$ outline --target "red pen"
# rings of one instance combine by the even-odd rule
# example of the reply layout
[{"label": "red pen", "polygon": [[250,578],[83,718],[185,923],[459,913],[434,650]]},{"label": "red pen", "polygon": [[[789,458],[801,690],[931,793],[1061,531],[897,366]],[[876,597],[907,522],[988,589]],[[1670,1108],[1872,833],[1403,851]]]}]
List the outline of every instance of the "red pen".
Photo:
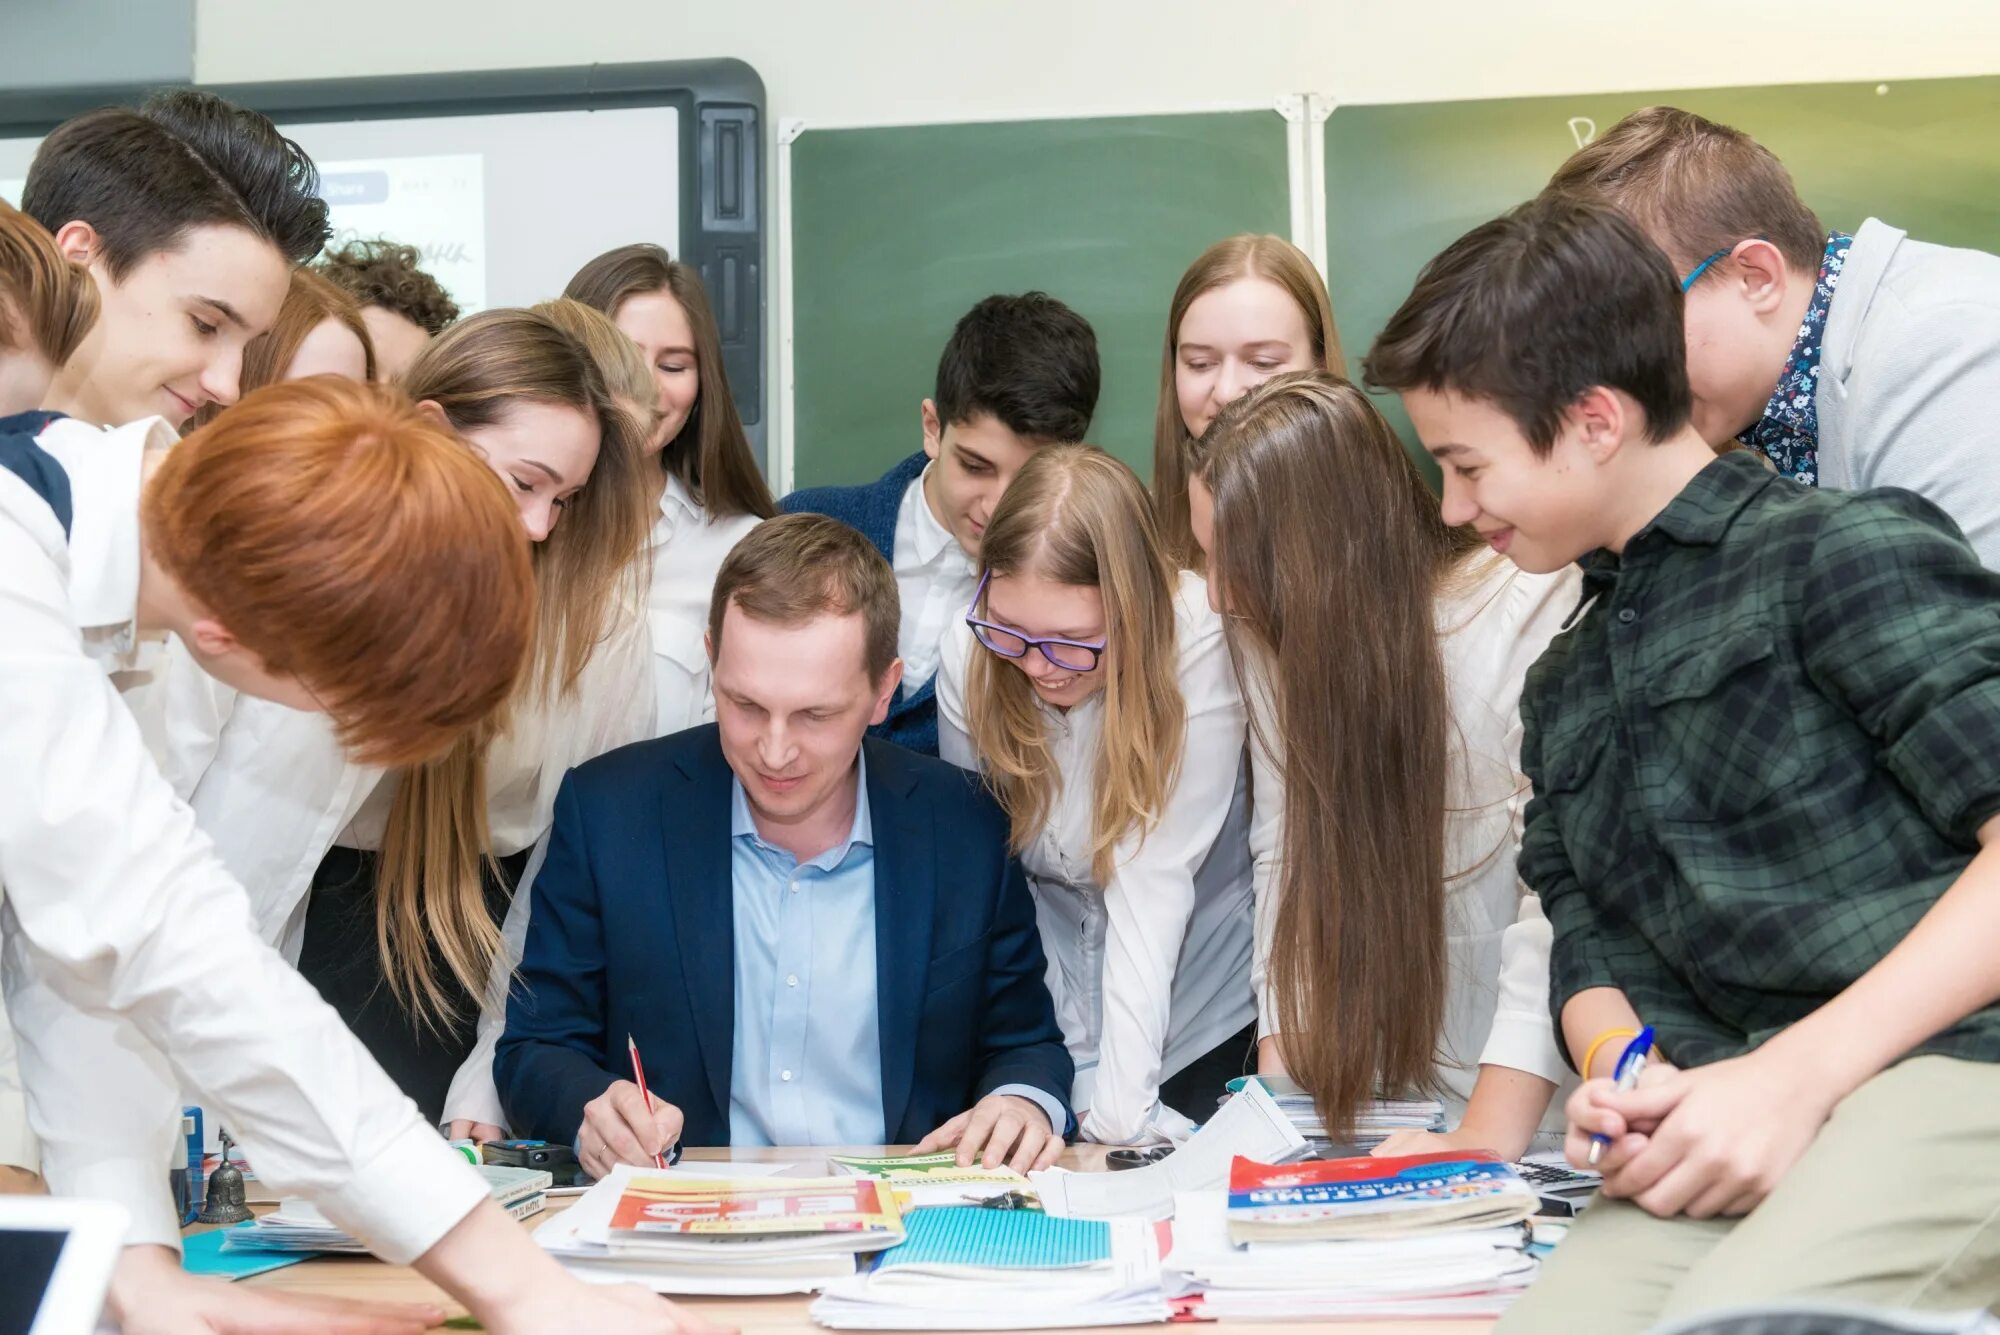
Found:
[{"label": "red pen", "polygon": [[[627,1040],[633,1075],[649,1113],[651,1109],[651,1098],[647,1088],[639,1051],[632,1036],[628,1033]],[[661,1154],[655,1153],[653,1159],[656,1168],[663,1169],[668,1166]]]}]

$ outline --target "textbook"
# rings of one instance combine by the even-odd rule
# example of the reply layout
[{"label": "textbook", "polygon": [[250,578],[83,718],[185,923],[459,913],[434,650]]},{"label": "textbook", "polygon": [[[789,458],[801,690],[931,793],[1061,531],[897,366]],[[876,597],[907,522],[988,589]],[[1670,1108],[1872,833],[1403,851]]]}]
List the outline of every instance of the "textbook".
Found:
[{"label": "textbook", "polygon": [[1483,1152],[1444,1152],[1408,1157],[1316,1160],[1273,1167],[1238,1157],[1230,1168],[1227,1208],[1228,1236],[1234,1244],[1284,1239],[1397,1239],[1455,1230],[1490,1228],[1518,1223],[1534,1215],[1538,1197],[1513,1166]]},{"label": "textbook", "polygon": [[893,1190],[872,1178],[702,1180],[653,1171],[624,1178],[601,1239],[613,1255],[795,1255],[814,1252],[856,1253],[880,1250],[901,1241],[905,1232]]},{"label": "textbook", "polygon": [[1035,1189],[1026,1177],[1006,1167],[987,1169],[976,1164],[962,1167],[957,1164],[955,1150],[922,1155],[870,1156],[828,1156],[835,1174],[864,1176],[891,1184],[903,1210],[970,1205],[1010,1192],[1018,1193],[1032,1205],[1040,1205]]},{"label": "textbook", "polygon": [[1136,1219],[1093,1220],[1058,1218],[1032,1211],[957,1207],[926,1209],[909,1218],[906,1241],[882,1253],[871,1270],[829,1284],[810,1312],[816,1323],[836,1329],[991,1330],[1155,1323],[1170,1317],[1160,1268],[1161,1227]]},{"label": "textbook", "polygon": [[602,1283],[630,1282],[672,1295],[741,1296],[809,1293],[855,1271],[855,1254],[851,1251],[772,1252],[724,1238],[694,1242],[687,1252],[648,1246],[611,1248],[611,1222],[635,1181],[666,1178],[682,1184],[705,1183],[711,1196],[720,1184],[759,1181],[783,1165],[709,1164],[659,1168],[622,1165],[587,1189],[570,1208],[542,1222],[534,1231],[535,1241],[581,1280]]}]

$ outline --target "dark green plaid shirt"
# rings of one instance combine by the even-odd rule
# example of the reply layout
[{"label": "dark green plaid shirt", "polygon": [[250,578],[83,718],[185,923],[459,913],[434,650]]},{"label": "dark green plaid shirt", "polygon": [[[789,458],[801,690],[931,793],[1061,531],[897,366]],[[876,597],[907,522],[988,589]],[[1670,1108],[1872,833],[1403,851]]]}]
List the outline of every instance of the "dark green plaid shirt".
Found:
[{"label": "dark green plaid shirt", "polygon": [[[1732,452],[1707,467],[1618,556],[1600,551],[1586,562],[1586,610],[1530,671],[1522,697],[1524,770],[1533,786],[1519,868],[1553,923],[1552,1010],[1590,986],[1622,988],[1671,1061],[1689,1067],[1744,1053],[1841,992],[1899,942],[1971,861],[1980,825],[2000,810],[2000,575],[1984,569],[1944,512],[1907,491],[1831,492],[1802,488],[1768,472],[1754,456]],[[2000,1006],[1948,1028],[1916,1051],[2000,1061]]]}]

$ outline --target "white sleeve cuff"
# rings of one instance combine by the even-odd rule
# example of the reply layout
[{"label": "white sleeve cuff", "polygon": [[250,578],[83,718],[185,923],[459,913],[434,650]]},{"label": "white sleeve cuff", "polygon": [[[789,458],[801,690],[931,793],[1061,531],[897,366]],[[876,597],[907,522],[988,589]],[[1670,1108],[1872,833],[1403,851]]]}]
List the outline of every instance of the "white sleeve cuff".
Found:
[{"label": "white sleeve cuff", "polygon": [[433,1130],[415,1121],[380,1154],[357,1170],[347,1185],[320,1198],[318,1203],[329,1220],[367,1243],[375,1254],[391,1264],[406,1265],[423,1255],[490,1195],[484,1180]]},{"label": "white sleeve cuff", "polygon": [[1013,1083],[997,1087],[991,1093],[997,1095],[1009,1095],[1024,1098],[1034,1103],[1044,1111],[1055,1134],[1062,1137],[1067,1133],[1068,1113],[1057,1099],[1041,1089],[1022,1083]]},{"label": "white sleeve cuff", "polygon": [[460,1120],[506,1128],[507,1124],[492,1074],[493,1049],[482,1042],[468,1057],[454,1076],[442,1106],[442,1121],[447,1125]]},{"label": "white sleeve cuff", "polygon": [[1569,1077],[1568,1068],[1555,1041],[1552,1023],[1547,1013],[1536,1015],[1497,1013],[1488,1039],[1481,1053],[1480,1063],[1522,1071],[1560,1085]]},{"label": "white sleeve cuff", "polygon": [[159,1245],[181,1252],[181,1222],[175,1211],[167,1169],[158,1162],[132,1157],[103,1157],[80,1163],[62,1174],[61,1195],[117,1202],[129,1212],[130,1220],[124,1245]]}]

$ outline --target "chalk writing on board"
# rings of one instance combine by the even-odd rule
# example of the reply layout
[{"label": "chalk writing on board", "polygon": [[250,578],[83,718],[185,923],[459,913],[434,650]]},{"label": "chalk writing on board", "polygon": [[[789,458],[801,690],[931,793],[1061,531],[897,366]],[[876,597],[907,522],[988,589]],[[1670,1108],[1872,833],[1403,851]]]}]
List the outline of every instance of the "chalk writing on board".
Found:
[{"label": "chalk writing on board", "polygon": [[1591,143],[1597,132],[1595,121],[1589,117],[1578,116],[1569,118],[1567,124],[1575,142],[1576,147],[1580,149]]}]

